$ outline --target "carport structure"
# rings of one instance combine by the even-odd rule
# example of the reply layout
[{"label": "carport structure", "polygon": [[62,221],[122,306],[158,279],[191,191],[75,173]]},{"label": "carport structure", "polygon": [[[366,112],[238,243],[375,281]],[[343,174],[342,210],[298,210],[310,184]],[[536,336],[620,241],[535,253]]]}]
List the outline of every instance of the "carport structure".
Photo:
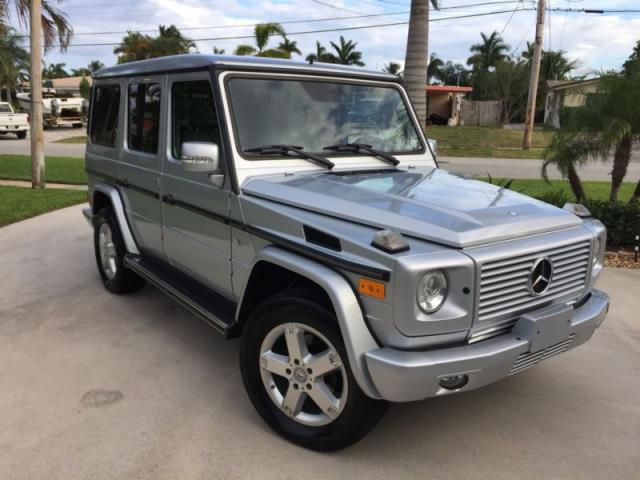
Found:
[{"label": "carport structure", "polygon": [[428,125],[439,124],[453,126],[459,126],[462,104],[462,100],[464,95],[473,91],[473,87],[463,86],[439,85],[427,85],[425,88],[427,96],[427,111]]}]

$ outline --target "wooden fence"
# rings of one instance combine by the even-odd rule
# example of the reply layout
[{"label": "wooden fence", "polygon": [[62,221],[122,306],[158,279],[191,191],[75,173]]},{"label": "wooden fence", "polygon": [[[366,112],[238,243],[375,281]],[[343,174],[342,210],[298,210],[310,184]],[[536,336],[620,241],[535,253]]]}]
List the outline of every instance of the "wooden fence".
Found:
[{"label": "wooden fence", "polygon": [[482,126],[495,125],[501,123],[502,111],[502,101],[478,101],[462,100],[461,107],[461,115],[460,117],[465,126]]}]

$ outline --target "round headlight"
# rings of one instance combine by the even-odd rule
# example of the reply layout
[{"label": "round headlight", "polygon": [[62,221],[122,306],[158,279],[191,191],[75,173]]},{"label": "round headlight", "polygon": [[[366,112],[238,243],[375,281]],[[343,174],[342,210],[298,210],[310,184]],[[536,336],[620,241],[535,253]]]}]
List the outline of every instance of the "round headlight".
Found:
[{"label": "round headlight", "polygon": [[425,274],[419,284],[417,294],[417,301],[420,308],[426,313],[433,313],[441,307],[447,295],[447,282],[446,277],[443,272],[439,270],[435,270]]}]

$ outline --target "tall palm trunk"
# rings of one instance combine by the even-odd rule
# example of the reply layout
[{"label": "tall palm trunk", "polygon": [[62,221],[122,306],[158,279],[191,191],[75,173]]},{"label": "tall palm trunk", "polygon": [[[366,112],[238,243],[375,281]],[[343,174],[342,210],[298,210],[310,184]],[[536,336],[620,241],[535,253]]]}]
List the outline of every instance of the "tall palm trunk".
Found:
[{"label": "tall palm trunk", "polygon": [[430,0],[412,0],[406,50],[404,74],[404,83],[416,112],[420,125],[424,128],[426,124],[427,114],[427,104],[425,87],[427,83],[428,51],[428,36],[429,6]]},{"label": "tall palm trunk", "polygon": [[612,178],[612,182],[610,196],[610,201],[615,203],[618,199],[618,194],[627,172],[630,161],[632,150],[632,136],[627,133],[618,144],[615,150],[613,166],[611,174]]},{"label": "tall palm trunk", "polygon": [[586,195],[582,185],[581,180],[574,166],[570,165],[567,171],[567,176],[572,190],[578,202],[584,202],[586,199]]}]

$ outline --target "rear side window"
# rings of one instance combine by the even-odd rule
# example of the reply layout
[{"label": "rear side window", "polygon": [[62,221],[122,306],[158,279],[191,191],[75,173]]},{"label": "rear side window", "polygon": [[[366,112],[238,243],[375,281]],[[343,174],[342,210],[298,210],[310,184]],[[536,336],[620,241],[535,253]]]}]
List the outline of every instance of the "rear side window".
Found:
[{"label": "rear side window", "polygon": [[197,142],[220,143],[220,136],[211,86],[208,80],[194,81],[174,82],[172,89],[172,104],[173,108],[172,129],[172,148],[173,158],[181,159],[181,147],[184,142]]},{"label": "rear side window", "polygon": [[128,91],[128,145],[129,149],[145,153],[156,154],[158,149],[158,141],[160,114],[161,86],[156,83],[140,83],[130,85]]},{"label": "rear side window", "polygon": [[90,135],[91,143],[109,147],[115,147],[116,143],[119,117],[120,95],[120,88],[118,85],[96,86],[95,91],[92,108]]}]

